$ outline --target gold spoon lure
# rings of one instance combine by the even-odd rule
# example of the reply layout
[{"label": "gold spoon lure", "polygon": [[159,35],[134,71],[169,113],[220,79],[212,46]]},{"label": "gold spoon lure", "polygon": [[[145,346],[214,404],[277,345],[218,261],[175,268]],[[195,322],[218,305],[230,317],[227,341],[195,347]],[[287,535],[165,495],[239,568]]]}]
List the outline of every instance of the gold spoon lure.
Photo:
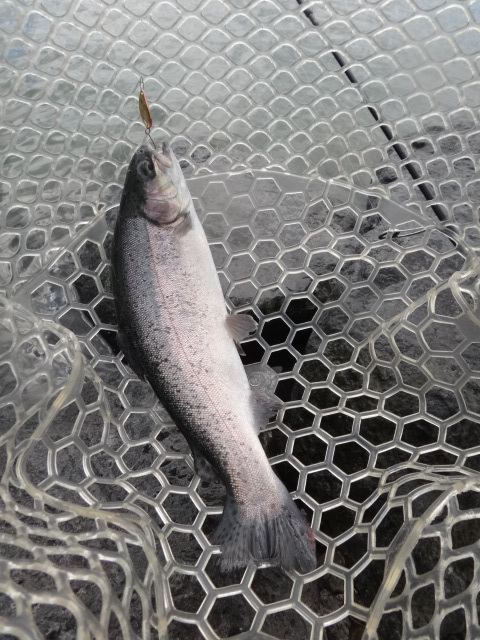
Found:
[{"label": "gold spoon lure", "polygon": [[153,125],[153,118],[144,88],[144,82],[142,76],[140,79],[139,110],[141,118],[145,126],[145,132],[150,139],[155,149],[157,148],[150,134],[150,131]]}]

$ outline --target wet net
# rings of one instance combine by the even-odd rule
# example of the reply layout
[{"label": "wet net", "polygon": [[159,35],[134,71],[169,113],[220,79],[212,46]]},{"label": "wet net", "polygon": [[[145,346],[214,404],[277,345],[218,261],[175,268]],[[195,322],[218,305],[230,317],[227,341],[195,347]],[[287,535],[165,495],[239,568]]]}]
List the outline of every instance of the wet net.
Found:
[{"label": "wet net", "polygon": [[[382,638],[474,638],[479,636],[480,443],[479,114],[480,3],[436,0],[297,2],[195,0],[100,2],[89,0],[41,0],[1,3],[0,242],[0,460],[0,638],[255,638],[348,640]],[[230,311],[252,313],[259,322],[258,333],[242,345],[250,385],[276,393],[284,407],[259,435],[270,462],[312,525],[317,539],[317,570],[305,576],[253,565],[229,575],[218,572],[210,537],[222,513],[222,485],[202,482],[194,473],[188,446],[149,388],[129,368],[117,346],[109,257],[118,200],[128,161],[145,134],[138,113],[139,76],[143,76],[154,120],[153,139],[170,138],[207,234]]]}]

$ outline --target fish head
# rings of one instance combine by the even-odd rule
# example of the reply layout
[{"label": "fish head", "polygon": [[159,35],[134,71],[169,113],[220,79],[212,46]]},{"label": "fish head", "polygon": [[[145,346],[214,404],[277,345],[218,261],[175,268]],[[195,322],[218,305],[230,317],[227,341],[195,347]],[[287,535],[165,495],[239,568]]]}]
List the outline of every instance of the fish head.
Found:
[{"label": "fish head", "polygon": [[144,195],[144,214],[149,220],[162,227],[174,227],[179,225],[188,214],[191,206],[191,197],[178,161],[167,142],[163,142],[161,153],[147,145],[142,145],[136,152],[132,160],[131,168],[133,175]]}]

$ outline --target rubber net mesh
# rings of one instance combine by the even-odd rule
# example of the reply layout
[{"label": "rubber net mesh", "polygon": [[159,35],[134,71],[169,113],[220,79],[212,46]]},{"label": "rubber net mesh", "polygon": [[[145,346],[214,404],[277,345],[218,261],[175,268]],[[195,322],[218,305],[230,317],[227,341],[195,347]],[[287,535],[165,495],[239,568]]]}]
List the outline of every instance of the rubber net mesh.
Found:
[{"label": "rubber net mesh", "polygon": [[[3,0],[0,9],[0,419],[0,639],[256,638],[345,640],[479,637],[480,441],[479,206],[480,2],[435,0],[343,0],[310,2],[258,0],[123,0]],[[223,486],[198,480],[186,442],[147,385],[134,376],[118,350],[110,273],[110,249],[119,196],[129,158],[146,136],[137,111],[140,76],[152,107],[155,141],[169,138],[182,166],[211,247],[230,310],[252,312],[259,321],[258,333],[243,345],[250,385],[274,392],[284,403],[277,419],[259,433],[268,458],[313,527],[317,541],[317,570],[305,576],[253,564],[232,574],[219,574],[209,539],[222,513]]]}]

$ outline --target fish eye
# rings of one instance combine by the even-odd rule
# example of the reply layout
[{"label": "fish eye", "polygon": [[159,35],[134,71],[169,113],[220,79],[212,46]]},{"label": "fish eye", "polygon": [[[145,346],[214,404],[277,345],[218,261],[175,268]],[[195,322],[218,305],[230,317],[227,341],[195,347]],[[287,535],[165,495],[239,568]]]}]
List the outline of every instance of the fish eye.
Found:
[{"label": "fish eye", "polygon": [[140,175],[145,178],[150,178],[154,177],[155,173],[153,162],[149,159],[145,160],[143,160],[138,166],[137,170]]}]

